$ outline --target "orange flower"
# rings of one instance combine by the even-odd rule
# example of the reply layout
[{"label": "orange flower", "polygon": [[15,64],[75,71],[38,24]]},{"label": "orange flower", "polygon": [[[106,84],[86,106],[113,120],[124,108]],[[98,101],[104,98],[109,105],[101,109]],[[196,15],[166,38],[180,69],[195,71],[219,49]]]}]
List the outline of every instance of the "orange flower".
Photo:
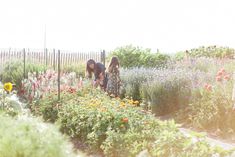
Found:
[{"label": "orange flower", "polygon": [[127,123],[128,123],[128,118],[124,118],[123,117],[122,122]]}]

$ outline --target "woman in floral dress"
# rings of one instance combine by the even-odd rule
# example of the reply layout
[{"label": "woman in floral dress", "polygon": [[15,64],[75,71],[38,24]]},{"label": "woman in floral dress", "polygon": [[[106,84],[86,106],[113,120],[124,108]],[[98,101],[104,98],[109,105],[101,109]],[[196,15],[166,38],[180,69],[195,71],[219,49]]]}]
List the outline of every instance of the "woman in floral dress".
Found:
[{"label": "woman in floral dress", "polygon": [[117,57],[112,57],[110,64],[108,68],[108,77],[107,90],[106,90],[109,95],[113,97],[118,97],[120,93],[119,93],[121,82],[119,68],[120,67],[119,62]]}]

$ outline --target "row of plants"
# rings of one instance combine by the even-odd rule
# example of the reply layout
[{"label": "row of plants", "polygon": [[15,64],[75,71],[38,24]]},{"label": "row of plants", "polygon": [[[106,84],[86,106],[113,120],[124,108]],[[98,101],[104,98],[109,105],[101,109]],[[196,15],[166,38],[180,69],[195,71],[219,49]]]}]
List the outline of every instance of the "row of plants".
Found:
[{"label": "row of plants", "polygon": [[[232,97],[233,81],[232,75],[233,73],[234,65],[232,60],[221,60],[206,58],[197,58],[194,62],[189,64],[184,62],[172,63],[167,66],[167,68],[157,69],[136,68],[130,69],[123,69],[121,72],[121,76],[124,85],[122,88],[122,97],[131,97],[136,100],[142,100],[147,106],[151,106],[152,112],[158,115],[163,115],[170,114],[173,116],[178,112],[176,119],[184,122],[198,128],[207,129],[219,130],[225,134],[234,134],[235,129],[232,123],[234,120],[234,113]],[[210,92],[204,87],[208,85],[211,90]],[[224,67],[219,73],[218,71],[220,67]]]},{"label": "row of plants", "polygon": [[[203,87],[193,90],[192,94],[192,98],[189,104],[177,114],[180,121],[182,121],[182,118],[189,124],[197,128],[205,129],[210,130],[216,130],[218,135],[223,136],[234,136],[235,130],[234,119],[235,121],[235,112],[234,103],[232,98],[233,88],[234,88],[232,79],[232,75],[228,73],[223,69],[221,69],[214,78],[214,82],[213,84],[205,82]],[[186,111],[189,114],[181,114]]]},{"label": "row of plants", "polygon": [[[37,118],[31,116],[29,112],[24,112],[27,111],[24,105],[17,99],[16,95],[12,92],[13,86],[11,83],[5,83],[3,86],[0,82],[0,135],[0,156],[3,157],[39,157],[43,156],[48,157],[56,157],[54,156],[63,157],[74,157],[78,154],[73,149],[72,145],[67,136],[63,135],[59,130],[58,126],[52,125],[53,124],[44,123],[41,119]],[[83,156],[79,151],[80,156]]]},{"label": "row of plants", "polygon": [[[29,73],[28,75],[28,79],[23,80],[22,83],[21,87],[18,93],[20,97],[24,99],[27,102],[31,102],[35,100],[37,100],[48,94],[53,93],[58,93],[58,74],[56,71],[52,70],[47,70],[43,73],[38,73],[40,74],[33,73]],[[72,92],[81,87],[82,85],[82,80],[81,76],[80,78],[77,77],[75,72],[70,72],[72,73],[61,73],[60,76],[60,90],[61,92],[65,91]]]},{"label": "row of plants", "polygon": [[[25,76],[24,75],[24,66],[23,62],[19,61],[8,61],[3,67],[3,69],[0,74],[1,82],[4,83],[10,82],[14,84],[17,91],[18,90],[19,90],[21,86],[21,82],[23,81]],[[37,74],[46,70],[46,67],[42,65],[39,65],[31,63],[26,63],[25,68],[25,73],[26,77],[29,72],[35,72]]]},{"label": "row of plants", "polygon": [[[140,153],[144,152],[152,156],[209,156],[218,153],[222,155],[229,153],[218,148],[211,148],[200,136],[197,143],[192,142],[190,138],[186,137],[181,133],[179,132],[178,128],[174,122],[162,122],[158,120],[151,114],[135,106],[139,105],[139,101],[135,101],[127,99],[111,99],[101,91],[92,89],[90,81],[83,81],[81,85],[76,84],[77,80],[73,79],[70,85],[72,85],[74,81],[77,87],[72,90],[62,90],[61,100],[58,102],[56,91],[52,90],[47,90],[38,93],[43,93],[42,97],[36,97],[32,100],[28,101],[30,103],[29,107],[35,115],[43,117],[46,122],[54,122],[60,125],[60,130],[64,133],[68,134],[79,146],[84,145],[87,151],[96,153],[100,152],[107,156],[129,156],[134,156]],[[40,76],[33,79],[33,77],[28,79],[29,87],[33,87],[36,89],[27,92],[32,93],[45,89],[43,87],[49,84],[53,87],[54,75],[56,76],[53,71],[48,71],[43,75],[45,80],[40,83],[36,86],[34,86],[35,80],[40,81]],[[66,83],[70,77],[65,77]]]},{"label": "row of plants", "polygon": [[89,152],[98,153],[111,157],[121,156],[135,156],[143,152],[143,151],[150,156],[212,156],[214,153],[222,156],[228,155],[229,151],[225,151],[217,147],[210,147],[203,137],[197,137],[198,141],[193,142],[191,138],[183,135],[179,130],[177,125],[172,121],[166,121],[164,122],[156,119],[154,115],[138,107],[139,102],[128,99],[111,98],[98,89],[91,88],[88,80],[84,86],[73,93],[67,92],[63,92],[60,102],[56,101],[57,99],[56,95],[52,93],[49,95],[31,104],[30,108],[35,115],[44,117],[44,121],[51,121],[60,125],[60,130],[71,137],[74,141],[78,141],[80,142],[79,146]]},{"label": "row of plants", "polygon": [[185,52],[179,52],[175,54],[175,58],[178,59],[182,59],[186,56],[191,57],[205,57],[220,58],[220,59],[224,58],[228,58],[233,59],[235,54],[235,50],[232,48],[226,47],[222,47],[214,45],[215,46],[203,46],[196,48],[184,51]]},{"label": "row of plants", "polygon": [[[24,65],[22,61],[18,61],[14,60],[16,61],[10,61],[5,64],[0,72],[0,78],[1,82],[5,83],[10,82],[16,85],[14,86],[17,91],[20,91],[22,83],[26,79],[32,76],[32,72],[34,76],[38,76],[44,74],[45,71],[50,70],[50,67],[46,67],[45,65],[30,63],[32,62],[26,62],[25,69],[25,77],[24,74]],[[86,76],[85,75],[85,62],[84,64],[76,65],[68,65],[64,66],[61,68],[61,72],[62,74],[69,73],[75,73],[75,77],[77,78]]]},{"label": "row of plants", "polygon": [[169,61],[177,61],[185,59],[194,58],[206,57],[223,59],[226,58],[233,59],[235,54],[235,50],[233,48],[216,46],[203,46],[196,48],[184,51],[182,51],[169,55],[162,53],[159,52],[155,53],[151,52],[151,49],[146,49],[138,47],[136,47],[132,45],[128,45],[126,46],[119,47],[112,51],[113,52],[109,55],[112,56],[116,56],[119,58],[121,65],[123,68],[144,67],[155,67],[153,68],[160,67],[165,67]]}]

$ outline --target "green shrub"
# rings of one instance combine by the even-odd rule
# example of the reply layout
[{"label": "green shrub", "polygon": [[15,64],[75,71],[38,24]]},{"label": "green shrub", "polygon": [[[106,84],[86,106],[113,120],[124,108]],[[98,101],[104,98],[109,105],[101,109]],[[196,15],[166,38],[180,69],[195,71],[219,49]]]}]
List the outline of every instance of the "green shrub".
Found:
[{"label": "green shrub", "polygon": [[45,124],[36,119],[32,118],[24,117],[24,116],[17,118],[8,117],[4,115],[0,115],[0,122],[1,120],[0,127],[0,156],[3,157],[61,157],[70,157],[74,156],[71,145],[70,145],[65,137],[60,133],[56,127],[48,124]]},{"label": "green shrub", "polygon": [[211,92],[206,89],[200,88],[198,92],[195,91],[193,96],[194,98],[191,104],[186,108],[188,117],[187,117],[190,122],[193,126],[198,128],[209,129],[218,130],[218,129],[225,135],[229,133],[234,133],[235,129],[235,125],[233,125],[235,114],[234,110],[232,109],[233,105],[232,98],[232,89],[233,85],[232,81],[226,81],[222,82],[219,82],[215,84],[215,85],[211,87]]},{"label": "green shrub", "polygon": [[86,67],[86,63],[79,63],[81,64],[67,65],[62,68],[62,71],[69,73],[71,72],[75,72],[78,78],[79,77],[83,77],[84,79],[85,75]]},{"label": "green shrub", "polygon": [[128,46],[121,47],[114,50],[110,55],[112,56],[116,56],[119,58],[120,64],[123,68],[143,67],[158,67],[165,66],[167,62],[170,58],[168,55],[160,54],[159,52],[155,53],[151,53],[151,50],[149,49],[144,49],[137,47],[133,47],[132,45],[128,45]]},{"label": "green shrub", "polygon": [[120,78],[121,76],[122,83],[121,92],[121,96],[122,98],[127,97],[133,98],[135,100],[140,100],[144,98],[142,94],[142,87],[145,82],[154,75],[154,69],[137,68],[133,68],[131,69],[121,69]]},{"label": "green shrub", "polygon": [[60,101],[58,101],[58,97],[57,92],[53,92],[47,95],[43,98],[39,100],[32,102],[34,103],[29,104],[29,108],[30,108],[32,113],[37,116],[42,116],[45,121],[48,122],[55,122],[58,118],[58,114],[60,107],[61,109],[61,104],[65,103],[69,100],[76,96],[76,94],[69,94],[66,92],[61,92],[61,97]]},{"label": "green shrub", "polygon": [[[129,130],[125,133],[121,133],[109,130],[107,133],[107,138],[102,146],[106,155],[110,157],[116,157],[117,153],[119,157],[131,156],[129,157],[135,156],[141,152],[145,152],[143,156],[156,157],[168,156],[181,157],[183,156],[188,157],[198,157],[196,156],[204,157],[208,157],[217,154],[221,156],[225,156],[229,154],[229,152],[224,151],[219,148],[213,148],[206,142],[204,137],[197,138],[199,141],[192,144],[191,139],[186,137],[181,133],[173,126],[169,128],[170,123],[163,124],[159,124],[162,129],[156,130],[155,127],[151,129],[145,129],[141,132],[137,132],[134,130]],[[163,127],[167,125],[169,127]]]},{"label": "green shrub", "polygon": [[153,69],[138,68],[134,69],[127,69],[121,71],[121,78],[123,82],[124,93],[122,94],[125,96],[131,97],[135,100],[144,100],[152,105],[152,111],[157,114],[160,115],[166,114],[177,110],[181,107],[185,106],[189,101],[191,94],[191,89],[195,80],[197,81],[204,73],[192,72],[187,69],[176,68],[174,69]]},{"label": "green shrub", "polygon": [[[227,47],[210,46],[206,47],[204,46],[200,46],[202,47],[192,49],[188,51],[188,55],[191,57],[206,57],[221,58],[219,59],[224,58],[228,58],[232,59],[234,56],[234,51],[235,53],[234,49]],[[185,55],[185,53],[183,52],[179,52],[175,54],[175,58],[178,59],[183,59]]]},{"label": "green shrub", "polygon": [[[0,73],[1,77],[3,83],[9,82],[13,82],[11,83],[15,84],[16,89],[19,90],[21,85],[21,83],[24,78],[24,67],[23,62],[17,61],[11,61],[7,63],[4,66],[2,73],[1,74]],[[45,67],[41,65],[30,63],[26,63],[25,69],[26,71],[26,77],[27,77],[29,72],[34,72],[38,74],[38,73],[46,70],[46,67]]]}]

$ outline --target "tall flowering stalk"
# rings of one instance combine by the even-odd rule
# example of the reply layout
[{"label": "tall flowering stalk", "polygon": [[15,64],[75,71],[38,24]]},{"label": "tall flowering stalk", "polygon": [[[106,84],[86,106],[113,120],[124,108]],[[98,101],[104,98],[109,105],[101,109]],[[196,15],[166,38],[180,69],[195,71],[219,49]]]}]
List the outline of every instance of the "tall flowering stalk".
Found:
[{"label": "tall flowering stalk", "polygon": [[[44,73],[39,73],[38,77],[37,75],[36,77],[36,73],[28,73],[28,79],[26,79],[22,81],[22,85],[20,91],[20,95],[28,101],[31,102],[35,100],[39,99],[51,93],[56,93],[57,91],[58,84],[58,80],[57,78],[58,76],[56,72],[52,70],[48,70]],[[61,88],[61,92],[68,92],[73,93],[77,91],[82,85],[82,79],[79,80],[76,76],[76,73],[70,72],[72,73],[62,73],[61,76],[61,83],[60,81]]]}]

